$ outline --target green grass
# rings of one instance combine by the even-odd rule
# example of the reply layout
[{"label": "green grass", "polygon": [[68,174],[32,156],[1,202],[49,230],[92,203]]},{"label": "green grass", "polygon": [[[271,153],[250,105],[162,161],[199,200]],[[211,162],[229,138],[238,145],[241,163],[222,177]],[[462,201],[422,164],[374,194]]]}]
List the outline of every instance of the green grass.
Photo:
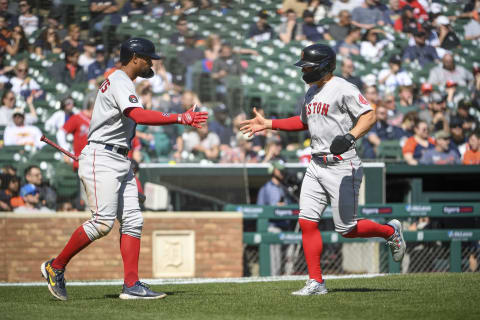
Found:
[{"label": "green grass", "polygon": [[323,296],[296,297],[289,294],[304,285],[303,281],[266,282],[235,284],[213,284],[153,286],[153,289],[161,290],[170,294],[165,299],[145,301],[125,301],[118,299],[119,286],[72,286],[68,288],[69,300],[65,302],[54,300],[46,287],[0,287],[0,319],[83,319],[126,319],[130,320],[163,319],[332,319],[384,319],[388,320],[401,319],[480,319],[480,273],[449,274],[436,274],[399,275],[364,279],[344,279],[327,281],[328,294]]}]

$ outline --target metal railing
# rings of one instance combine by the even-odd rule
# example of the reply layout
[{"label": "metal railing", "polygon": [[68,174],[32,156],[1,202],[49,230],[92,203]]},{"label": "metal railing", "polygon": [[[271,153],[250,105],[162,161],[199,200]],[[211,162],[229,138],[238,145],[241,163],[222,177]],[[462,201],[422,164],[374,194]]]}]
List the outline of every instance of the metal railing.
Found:
[{"label": "metal railing", "polygon": [[[463,229],[445,228],[447,229],[404,231],[404,238],[411,251],[407,251],[408,262],[395,263],[383,245],[368,249],[369,252],[379,252],[376,262],[375,270],[382,272],[396,273],[400,272],[443,271],[460,272],[466,270],[465,263],[465,256],[475,255],[475,249],[464,244],[480,240],[480,229]],[[245,205],[237,205],[229,204],[223,208],[227,211],[238,211],[243,212],[245,221],[255,222],[255,231],[244,232],[243,241],[246,248],[258,247],[258,255],[248,254],[258,260],[259,276],[266,276],[271,275],[271,253],[272,245],[281,245],[286,256],[282,263],[291,265],[285,268],[285,273],[305,273],[306,267],[303,262],[303,252],[301,252],[301,235],[298,231],[298,227],[293,231],[268,232],[271,221],[286,220],[297,220],[299,209],[297,205],[279,207],[271,206]],[[406,204],[372,204],[359,206],[359,218],[369,218],[383,223],[388,219],[397,218],[403,221],[426,217],[435,219],[444,218],[471,218],[480,217],[480,203],[428,203]],[[334,231],[322,231],[322,238],[327,250],[333,250],[332,256],[341,256],[344,260],[360,259],[360,257],[355,258],[355,248],[347,253],[349,249],[343,244],[381,243],[386,241],[380,238],[363,239],[359,238],[352,239],[343,237]],[[337,264],[333,263],[333,267],[330,273],[342,273],[346,272]],[[331,209],[327,208],[323,215],[323,219],[332,219]],[[248,260],[246,264],[252,264]],[[345,259],[346,255],[351,258]],[[462,242],[464,246],[462,251]]]}]

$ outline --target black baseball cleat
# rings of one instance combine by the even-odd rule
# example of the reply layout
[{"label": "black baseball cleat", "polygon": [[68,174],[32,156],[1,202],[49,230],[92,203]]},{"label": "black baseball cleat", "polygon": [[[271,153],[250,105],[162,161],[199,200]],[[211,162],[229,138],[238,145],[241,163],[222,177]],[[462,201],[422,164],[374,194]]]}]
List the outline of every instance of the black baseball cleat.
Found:
[{"label": "black baseball cleat", "polygon": [[152,291],[144,282],[137,281],[133,286],[127,287],[124,283],[122,293],[118,297],[125,300],[130,299],[160,299],[165,297],[168,295],[165,293]]},{"label": "black baseball cleat", "polygon": [[67,293],[65,284],[66,284],[64,276],[64,270],[57,269],[53,268],[51,264],[54,259],[44,262],[41,266],[41,271],[42,275],[46,280],[50,291],[53,296],[58,299],[63,301],[67,300]]}]

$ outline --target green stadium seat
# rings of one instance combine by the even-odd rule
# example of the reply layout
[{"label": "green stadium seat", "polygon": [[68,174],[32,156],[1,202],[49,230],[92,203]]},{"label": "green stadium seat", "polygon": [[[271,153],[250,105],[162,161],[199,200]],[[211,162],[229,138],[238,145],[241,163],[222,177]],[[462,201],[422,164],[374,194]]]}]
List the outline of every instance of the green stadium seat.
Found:
[{"label": "green stadium seat", "polygon": [[399,140],[382,140],[380,144],[377,148],[377,158],[385,160],[386,159],[396,160],[400,160],[403,159],[402,149],[400,145]]}]

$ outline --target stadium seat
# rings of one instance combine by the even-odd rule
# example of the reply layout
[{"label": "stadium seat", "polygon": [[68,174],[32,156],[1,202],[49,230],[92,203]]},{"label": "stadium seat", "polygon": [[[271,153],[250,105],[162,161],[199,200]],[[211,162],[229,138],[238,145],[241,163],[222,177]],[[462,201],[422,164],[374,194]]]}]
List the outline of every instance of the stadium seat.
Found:
[{"label": "stadium seat", "polygon": [[395,160],[399,160],[403,159],[402,149],[400,145],[399,140],[382,140],[380,144],[377,148],[377,158],[380,159],[386,160],[387,159]]}]

